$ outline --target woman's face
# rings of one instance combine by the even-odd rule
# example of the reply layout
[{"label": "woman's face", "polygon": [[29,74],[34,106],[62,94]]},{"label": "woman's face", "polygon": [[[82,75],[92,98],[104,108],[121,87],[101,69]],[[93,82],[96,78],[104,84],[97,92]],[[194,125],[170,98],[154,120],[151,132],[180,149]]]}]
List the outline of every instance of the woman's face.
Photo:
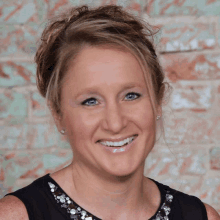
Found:
[{"label": "woman's face", "polygon": [[[60,129],[64,127],[67,131],[66,134],[73,150],[74,160],[80,167],[88,169],[94,169],[99,172],[116,176],[120,176],[129,175],[139,168],[143,168],[143,163],[151,150],[155,142],[155,119],[153,115],[153,111],[142,71],[137,60],[132,54],[112,49],[95,48],[89,47],[83,50],[78,56],[74,65],[70,63],[65,82],[62,87],[61,106],[64,113],[64,118],[60,125]],[[113,139],[124,137],[133,136],[134,134],[138,135],[132,144],[129,150],[115,153],[106,149],[103,145],[97,142],[98,140]]]}]

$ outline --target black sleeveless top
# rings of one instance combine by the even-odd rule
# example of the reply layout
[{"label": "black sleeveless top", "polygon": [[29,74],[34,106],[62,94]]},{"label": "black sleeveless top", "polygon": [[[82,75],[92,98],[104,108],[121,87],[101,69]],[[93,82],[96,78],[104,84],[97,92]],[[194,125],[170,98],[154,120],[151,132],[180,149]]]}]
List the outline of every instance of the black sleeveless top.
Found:
[{"label": "black sleeveless top", "polygon": [[[8,195],[12,195],[17,197],[23,202],[26,207],[29,218],[29,220],[98,220],[102,220],[91,213],[81,207],[70,198],[63,190],[54,179],[50,177],[50,173],[49,173],[37,179],[30,184],[14,192],[6,194],[4,197]],[[200,199],[194,196],[188,195],[179,191],[173,189],[154,180],[149,178],[156,183],[160,192],[161,196],[161,202],[156,213],[148,220],[208,220],[206,209],[204,205]]]}]

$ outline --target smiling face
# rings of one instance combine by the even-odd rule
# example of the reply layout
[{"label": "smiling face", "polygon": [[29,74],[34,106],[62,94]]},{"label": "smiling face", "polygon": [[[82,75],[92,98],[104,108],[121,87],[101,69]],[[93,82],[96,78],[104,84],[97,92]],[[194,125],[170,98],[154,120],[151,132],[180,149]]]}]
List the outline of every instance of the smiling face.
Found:
[{"label": "smiling face", "polygon": [[[85,169],[94,170],[108,175],[121,176],[129,175],[138,169],[143,168],[144,161],[154,145],[155,141],[155,119],[153,111],[142,70],[137,60],[132,54],[113,49],[108,49],[89,47],[83,49],[76,59],[74,64],[70,63],[65,82],[62,87],[61,106],[64,116],[62,121],[57,126],[60,131],[63,127],[67,130],[66,134],[73,150],[74,162]],[[99,143],[97,143],[98,140],[113,139],[131,136],[135,134],[138,135],[129,150],[121,153],[113,153],[107,150]]]}]

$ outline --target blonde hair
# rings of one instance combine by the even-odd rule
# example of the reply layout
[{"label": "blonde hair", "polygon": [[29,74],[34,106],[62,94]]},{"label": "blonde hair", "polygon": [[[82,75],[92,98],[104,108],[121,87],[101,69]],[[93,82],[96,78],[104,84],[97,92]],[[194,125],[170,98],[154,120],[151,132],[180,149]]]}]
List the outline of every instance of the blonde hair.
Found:
[{"label": "blonde hair", "polygon": [[156,33],[153,29],[153,27],[139,17],[131,14],[124,10],[122,6],[112,5],[107,5],[94,8],[90,8],[86,5],[78,7],[74,7],[68,11],[53,18],[44,30],[42,34],[41,41],[35,56],[35,61],[37,65],[37,87],[40,93],[45,99],[51,103],[51,107],[58,115],[62,115],[61,97],[61,90],[70,61],[74,60],[83,48],[88,46],[95,47],[118,49],[124,51],[132,53],[138,61],[143,71],[154,112],[154,116],[156,116],[156,106],[161,105],[165,94],[165,86],[170,87],[169,83],[163,81],[165,77],[154,49],[153,41],[153,37]]}]

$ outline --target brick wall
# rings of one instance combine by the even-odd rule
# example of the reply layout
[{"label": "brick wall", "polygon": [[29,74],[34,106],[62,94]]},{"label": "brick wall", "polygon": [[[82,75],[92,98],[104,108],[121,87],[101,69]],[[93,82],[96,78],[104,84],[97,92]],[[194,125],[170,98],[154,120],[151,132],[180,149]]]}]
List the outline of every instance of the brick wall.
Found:
[{"label": "brick wall", "polygon": [[54,172],[68,165],[72,159],[72,152],[69,145],[57,131],[51,120],[44,101],[38,93],[35,84],[35,65],[33,61],[37,40],[45,25],[46,19],[55,13],[68,7],[84,4],[98,6],[102,4],[115,3],[123,6],[135,14],[141,15],[151,23],[161,28],[156,41],[158,55],[166,74],[167,81],[171,83],[174,89],[169,101],[164,109],[165,140],[161,137],[146,160],[145,175],[186,193],[198,196],[202,201],[212,205],[220,214],[220,78],[220,0],[214,0],[147,0],[96,1],[56,0],[23,0],[17,1],[0,1],[0,121],[0,197],[27,185],[37,178],[50,172]]}]

